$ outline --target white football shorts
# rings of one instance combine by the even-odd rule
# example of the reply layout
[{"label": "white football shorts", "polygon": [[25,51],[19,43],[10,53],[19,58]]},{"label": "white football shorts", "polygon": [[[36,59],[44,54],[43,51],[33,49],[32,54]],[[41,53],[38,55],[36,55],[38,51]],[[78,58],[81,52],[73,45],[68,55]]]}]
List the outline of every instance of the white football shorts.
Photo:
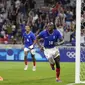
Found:
[{"label": "white football shorts", "polygon": [[58,57],[60,55],[59,51],[57,47],[53,47],[55,48],[48,48],[50,49],[46,48],[44,49],[44,53],[50,64],[54,64],[55,63],[54,58]]},{"label": "white football shorts", "polygon": [[34,56],[35,52],[35,49],[31,49],[30,51],[30,49],[25,47],[24,50],[24,52],[28,52],[29,50]]},{"label": "white football shorts", "polygon": [[54,58],[58,57],[60,55],[59,51],[57,47],[53,47],[55,48],[46,48],[44,49],[44,53],[47,59],[53,62]]}]

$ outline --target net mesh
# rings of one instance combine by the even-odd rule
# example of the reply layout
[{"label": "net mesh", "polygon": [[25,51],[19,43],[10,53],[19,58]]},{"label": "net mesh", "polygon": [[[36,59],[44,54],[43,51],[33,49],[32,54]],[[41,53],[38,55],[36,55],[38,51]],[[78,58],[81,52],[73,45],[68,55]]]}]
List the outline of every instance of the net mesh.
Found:
[{"label": "net mesh", "polygon": [[85,44],[84,45],[85,35],[85,0],[81,0],[81,36],[82,40],[80,40],[84,42],[82,43],[80,44],[83,45],[83,47],[81,47],[81,51],[80,54],[81,52],[80,61],[81,61],[80,66],[80,81],[85,81],[85,46],[84,48]]},{"label": "net mesh", "polygon": [[84,70],[85,66],[85,48],[83,46],[81,49],[81,57],[80,61],[81,59],[80,67],[81,71],[80,69],[80,79],[81,81],[85,81],[85,68]]}]

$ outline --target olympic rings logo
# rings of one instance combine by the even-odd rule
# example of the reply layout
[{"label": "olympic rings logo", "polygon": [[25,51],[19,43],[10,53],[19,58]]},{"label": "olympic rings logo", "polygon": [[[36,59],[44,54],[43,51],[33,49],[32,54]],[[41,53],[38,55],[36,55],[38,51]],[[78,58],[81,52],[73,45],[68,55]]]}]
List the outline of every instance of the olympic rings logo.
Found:
[{"label": "olympic rings logo", "polygon": [[75,52],[69,52],[69,51],[65,54],[70,58],[75,58]]}]

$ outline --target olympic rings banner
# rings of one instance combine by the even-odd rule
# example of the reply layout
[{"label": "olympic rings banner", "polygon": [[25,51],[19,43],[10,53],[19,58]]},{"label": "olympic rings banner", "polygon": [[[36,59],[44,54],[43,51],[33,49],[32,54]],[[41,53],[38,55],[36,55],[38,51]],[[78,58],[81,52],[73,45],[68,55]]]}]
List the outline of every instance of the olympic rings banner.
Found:
[{"label": "olympic rings banner", "polygon": [[[7,48],[3,49],[0,49],[0,61],[23,61],[24,59],[24,54],[23,49],[19,48],[20,49],[12,48]],[[75,62],[75,49],[76,48],[72,47],[67,48],[69,47],[63,47],[59,49],[60,53],[60,61],[63,62]],[[39,48],[36,48],[36,54],[35,55],[36,61],[47,61],[47,60],[43,52],[41,52]],[[32,59],[30,53],[28,53],[28,60],[31,61]]]},{"label": "olympic rings banner", "polygon": [[60,58],[61,62],[75,62],[75,48],[70,48],[72,47],[68,48],[68,47],[63,48],[65,47],[59,49],[60,53]]}]

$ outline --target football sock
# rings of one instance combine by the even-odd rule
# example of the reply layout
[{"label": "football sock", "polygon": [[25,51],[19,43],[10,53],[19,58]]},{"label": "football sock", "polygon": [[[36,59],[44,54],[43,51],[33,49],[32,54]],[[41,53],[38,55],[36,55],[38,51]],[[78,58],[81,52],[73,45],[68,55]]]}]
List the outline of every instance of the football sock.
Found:
[{"label": "football sock", "polygon": [[33,62],[33,66],[36,66],[36,62],[34,60]]},{"label": "football sock", "polygon": [[56,68],[56,78],[59,78],[60,74],[60,68]]}]

